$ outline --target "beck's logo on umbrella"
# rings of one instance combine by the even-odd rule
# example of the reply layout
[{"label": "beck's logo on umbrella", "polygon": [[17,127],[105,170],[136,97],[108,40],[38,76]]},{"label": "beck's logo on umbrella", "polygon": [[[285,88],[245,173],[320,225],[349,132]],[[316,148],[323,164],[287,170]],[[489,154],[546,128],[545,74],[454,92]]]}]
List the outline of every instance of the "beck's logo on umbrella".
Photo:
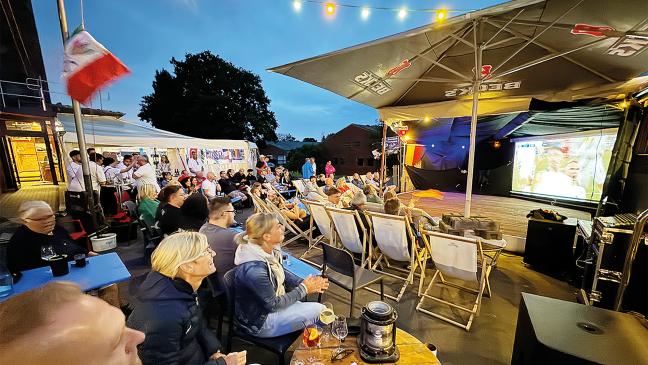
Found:
[{"label": "beck's logo on umbrella", "polygon": [[392,77],[411,66],[409,59],[404,59],[399,65],[390,69],[387,73],[387,77]]},{"label": "beck's logo on umbrella", "polygon": [[597,37],[605,37],[609,33],[615,31],[615,28],[608,26],[597,26],[581,23],[579,23],[574,25],[570,32],[576,35],[587,35]]}]

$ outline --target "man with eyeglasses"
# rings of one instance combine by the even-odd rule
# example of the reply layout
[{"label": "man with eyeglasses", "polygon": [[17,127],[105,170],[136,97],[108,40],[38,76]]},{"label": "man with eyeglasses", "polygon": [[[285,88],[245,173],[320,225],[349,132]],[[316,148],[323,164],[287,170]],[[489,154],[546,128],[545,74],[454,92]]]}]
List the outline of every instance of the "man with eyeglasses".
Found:
[{"label": "man with eyeglasses", "polygon": [[234,218],[235,214],[235,210],[229,197],[216,197],[209,203],[209,211],[208,222],[201,227],[199,232],[205,234],[211,249],[217,254],[214,258],[214,263],[217,275],[221,277],[234,266],[234,258],[237,246],[235,242],[235,237],[238,232],[230,227],[236,223]]}]

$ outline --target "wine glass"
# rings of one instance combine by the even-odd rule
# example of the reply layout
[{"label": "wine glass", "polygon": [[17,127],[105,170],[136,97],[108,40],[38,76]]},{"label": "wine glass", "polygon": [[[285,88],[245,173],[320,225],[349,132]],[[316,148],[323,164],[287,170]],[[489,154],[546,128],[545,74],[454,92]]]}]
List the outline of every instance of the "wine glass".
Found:
[{"label": "wine glass", "polygon": [[323,326],[323,340],[326,341],[328,340],[331,333],[331,325],[334,321],[336,317],[335,316],[332,303],[328,302],[324,302],[323,305],[326,307],[322,309],[319,319]]},{"label": "wine glass", "polygon": [[343,350],[342,343],[348,334],[348,328],[346,318],[343,316],[338,316],[333,323],[332,330],[332,334],[340,341],[339,343],[338,352]]},{"label": "wine glass", "polygon": [[319,344],[321,332],[321,328],[314,324],[308,324],[304,329],[302,339],[304,344],[309,350],[309,355],[307,359],[310,363],[313,363],[319,360],[315,357],[314,357],[311,349]]},{"label": "wine glass", "polygon": [[53,257],[56,255],[54,251],[54,250],[53,246],[49,245],[46,245],[41,247],[41,258],[46,261],[48,261]]}]

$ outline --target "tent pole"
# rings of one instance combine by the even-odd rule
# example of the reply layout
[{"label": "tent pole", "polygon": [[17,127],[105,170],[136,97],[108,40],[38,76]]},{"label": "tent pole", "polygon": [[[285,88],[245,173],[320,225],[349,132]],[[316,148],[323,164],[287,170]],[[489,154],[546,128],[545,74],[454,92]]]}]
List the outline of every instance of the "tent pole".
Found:
[{"label": "tent pole", "polygon": [[469,219],[471,212],[472,190],[473,185],[475,149],[476,139],[476,133],[479,95],[479,91],[481,83],[481,70],[482,66],[481,53],[481,46],[478,46],[477,42],[478,36],[478,20],[474,20],[473,35],[475,58],[475,63],[473,89],[473,98],[469,147],[468,164],[465,205],[464,210],[464,216]]},{"label": "tent pole", "polygon": [[[97,219],[95,212],[95,205],[92,182],[91,180],[89,166],[89,158],[88,158],[83,127],[82,114],[80,105],[78,101],[71,99],[74,113],[75,126],[78,142],[79,149],[81,153],[81,157],[84,185],[86,193],[88,206],[86,208],[91,216],[91,221],[94,226],[91,230],[93,231],[98,229]],[[65,0],[57,0],[60,25],[64,47],[68,37],[68,31],[64,1]]]},{"label": "tent pole", "polygon": [[382,136],[382,142],[381,163],[380,178],[380,182],[379,186],[381,191],[382,191],[385,178],[386,158],[385,154],[386,150],[386,143],[387,125],[385,121],[382,121],[383,125]]}]

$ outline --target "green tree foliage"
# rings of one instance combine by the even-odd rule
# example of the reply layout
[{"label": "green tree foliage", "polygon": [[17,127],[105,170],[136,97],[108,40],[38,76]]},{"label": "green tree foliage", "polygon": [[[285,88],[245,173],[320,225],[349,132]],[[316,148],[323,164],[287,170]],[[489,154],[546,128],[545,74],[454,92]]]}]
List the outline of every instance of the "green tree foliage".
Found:
[{"label": "green tree foliage", "polygon": [[317,171],[324,171],[325,159],[324,152],[320,145],[305,145],[301,147],[290,151],[287,157],[287,161],[286,166],[291,172],[295,176],[301,176],[301,170],[303,163],[304,165],[305,158],[315,157],[317,166]]},{"label": "green tree foliage", "polygon": [[287,134],[278,134],[278,141],[297,141],[296,137],[295,137],[289,133]]},{"label": "green tree foliage", "polygon": [[262,148],[266,144],[262,141],[277,141],[276,130],[278,126],[274,113],[269,108],[270,101],[263,90],[259,76],[230,63],[208,51],[196,54],[186,54],[184,60],[171,59],[173,74],[163,69],[156,72],[153,84],[153,93],[142,98],[139,118],[149,122],[155,127],[195,137],[214,139],[244,139],[255,142]]}]

